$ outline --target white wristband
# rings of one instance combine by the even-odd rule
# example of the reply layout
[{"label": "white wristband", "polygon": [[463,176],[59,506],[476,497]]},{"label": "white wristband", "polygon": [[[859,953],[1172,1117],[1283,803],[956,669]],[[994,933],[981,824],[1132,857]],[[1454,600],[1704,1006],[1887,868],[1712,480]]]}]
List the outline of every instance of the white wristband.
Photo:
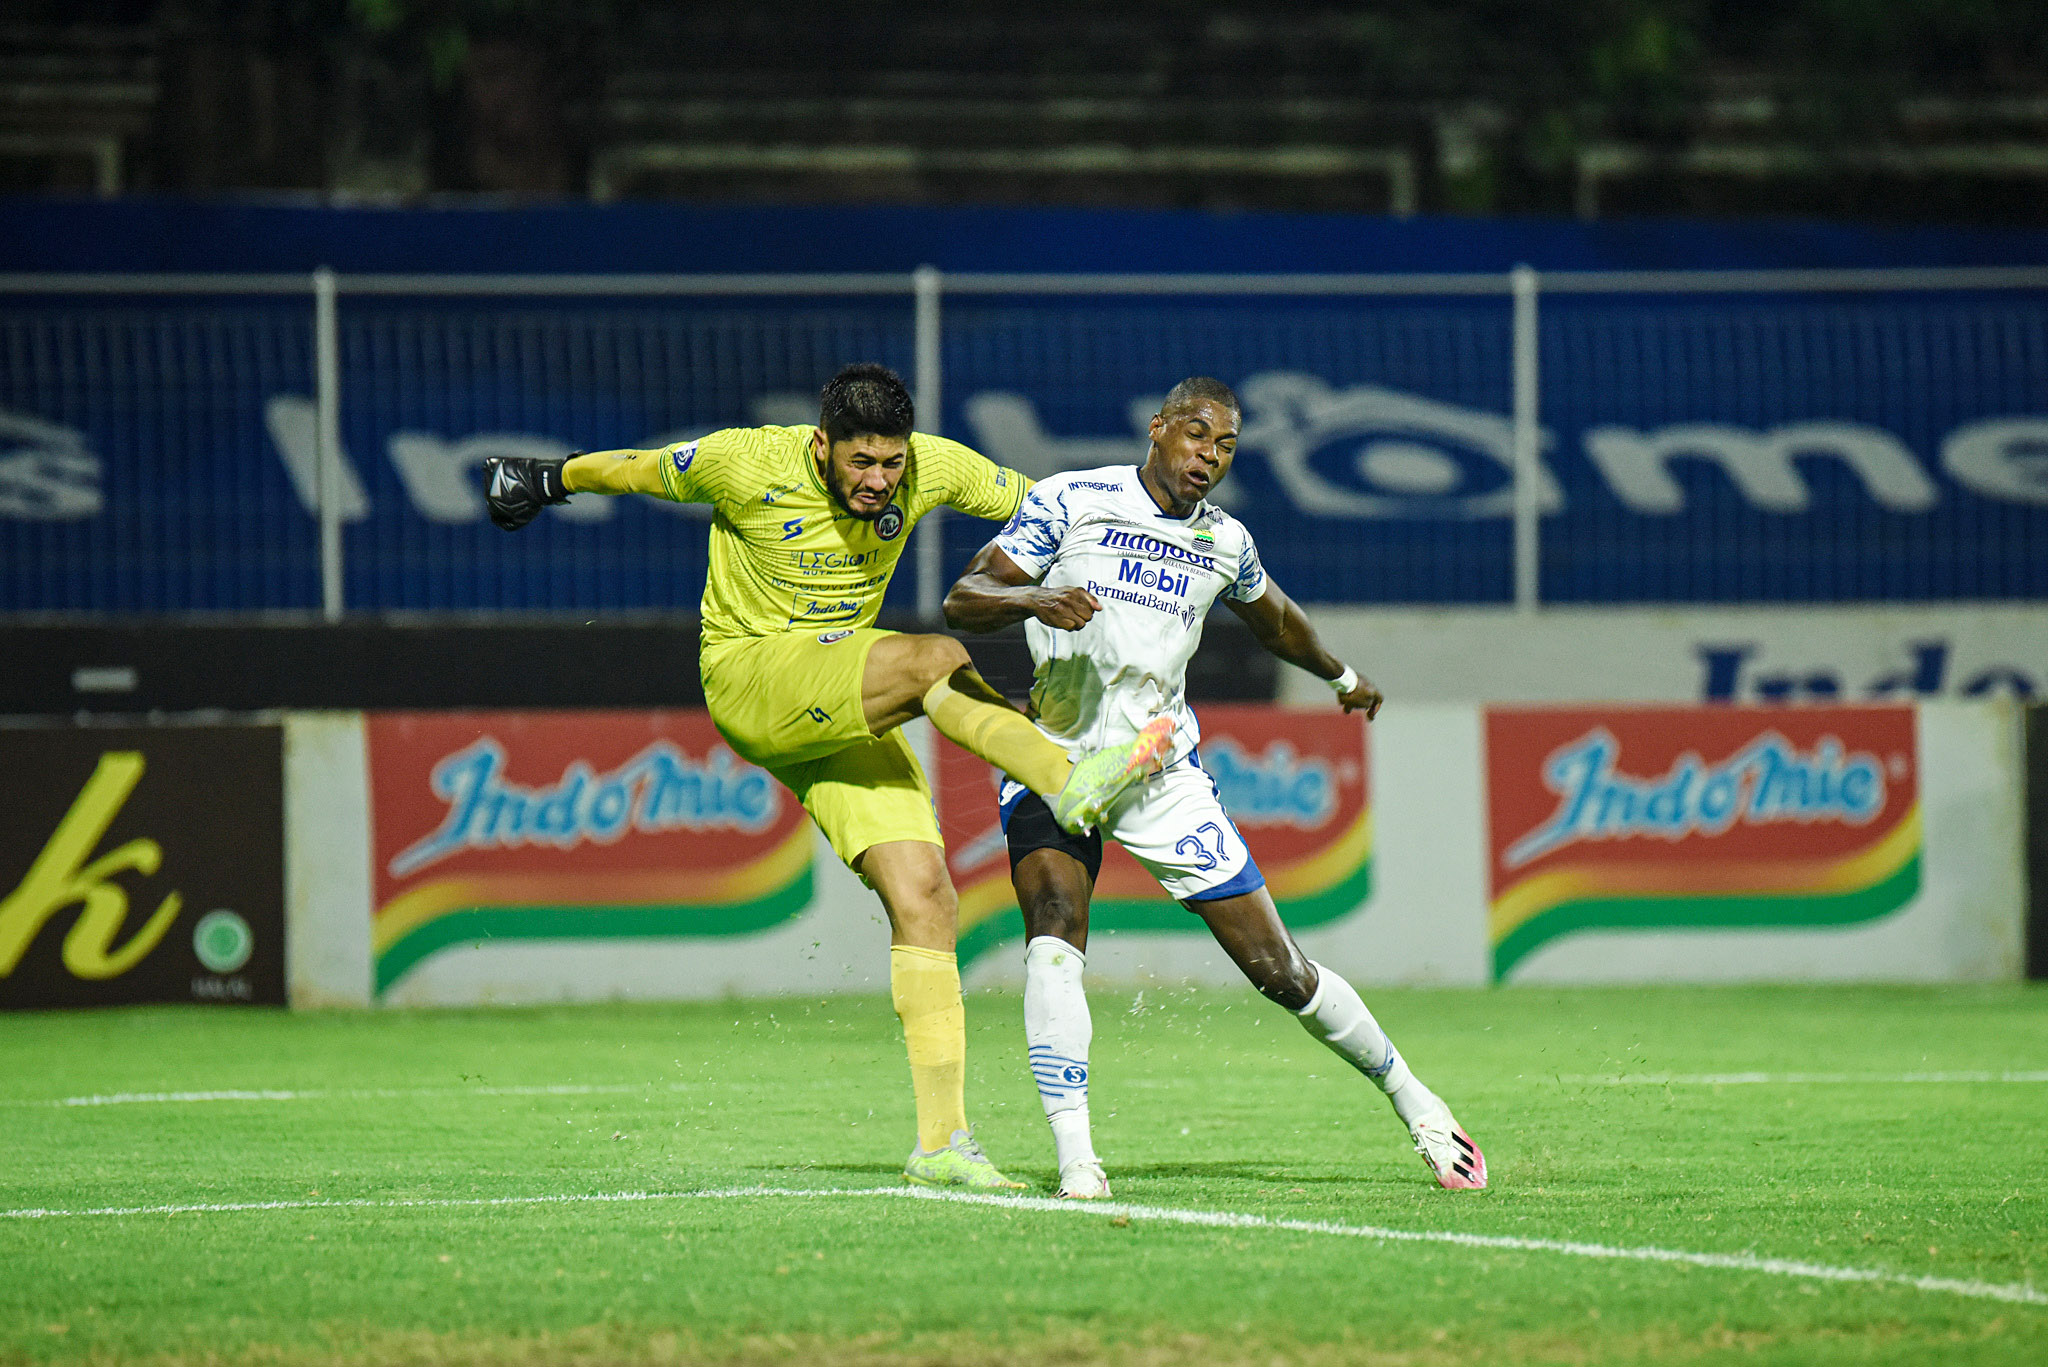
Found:
[{"label": "white wristband", "polygon": [[1347,665],[1342,674],[1338,678],[1324,681],[1332,688],[1334,693],[1340,697],[1356,688],[1359,682],[1359,676],[1354,667]]}]

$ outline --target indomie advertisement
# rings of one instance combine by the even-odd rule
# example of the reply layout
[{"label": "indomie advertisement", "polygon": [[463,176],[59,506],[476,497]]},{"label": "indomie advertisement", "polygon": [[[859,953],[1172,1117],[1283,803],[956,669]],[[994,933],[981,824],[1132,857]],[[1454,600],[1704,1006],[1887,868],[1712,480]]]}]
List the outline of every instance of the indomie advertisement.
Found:
[{"label": "indomie advertisement", "polygon": [[[1224,805],[1264,875],[1283,919],[1297,931],[1328,924],[1358,909],[1371,894],[1372,846],[1365,721],[1324,709],[1297,712],[1260,705],[1218,705],[1201,708],[1200,762],[1216,781]],[[1010,881],[1007,845],[998,822],[994,773],[986,763],[952,745],[939,745],[936,780],[940,818],[960,905],[959,961],[963,969],[1002,943],[1021,939],[1024,927]],[[1091,936],[1116,931],[1179,932],[1207,937],[1205,924],[1172,899],[1133,858],[1108,840],[1089,916]]]},{"label": "indomie advertisement", "polygon": [[1489,932],[1495,980],[1510,978],[1546,946],[1591,932],[1823,928],[1872,922],[1906,907],[1920,889],[1922,841],[1914,711],[1904,707],[1763,709],[1612,708],[1490,711],[1485,716],[1490,839]]},{"label": "indomie advertisement", "polygon": [[500,940],[613,941],[666,937],[725,937],[763,930],[799,914],[812,896],[812,828],[796,800],[764,771],[734,756],[702,711],[387,713],[367,718],[372,823],[375,988],[382,995],[430,956]]},{"label": "indomie advertisement", "polygon": [[284,1004],[285,985],[282,739],[276,726],[26,729],[0,731],[0,926],[0,1008],[187,1001]]}]

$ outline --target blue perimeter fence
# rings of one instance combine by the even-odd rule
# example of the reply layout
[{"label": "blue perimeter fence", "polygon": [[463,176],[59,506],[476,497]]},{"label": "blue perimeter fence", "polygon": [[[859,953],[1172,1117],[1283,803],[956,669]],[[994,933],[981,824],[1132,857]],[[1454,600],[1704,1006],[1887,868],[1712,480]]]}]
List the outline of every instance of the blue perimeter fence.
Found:
[{"label": "blue perimeter fence", "polygon": [[[659,276],[0,276],[0,612],[68,613],[694,610],[704,582],[707,509],[582,497],[512,537],[487,523],[479,469],[484,456],[656,445],[726,426],[815,420],[817,388],[845,361],[877,359],[913,378],[924,428],[960,439],[1031,476],[1141,459],[1146,421],[1171,383],[1195,373],[1231,382],[1246,405],[1236,466],[1219,499],[1251,528],[1276,581],[1304,601],[1403,604],[1803,603],[2048,598],[2048,269],[1971,268],[1818,272],[1248,276],[958,275]],[[956,516],[929,520],[889,602],[929,611],[993,527]]]}]

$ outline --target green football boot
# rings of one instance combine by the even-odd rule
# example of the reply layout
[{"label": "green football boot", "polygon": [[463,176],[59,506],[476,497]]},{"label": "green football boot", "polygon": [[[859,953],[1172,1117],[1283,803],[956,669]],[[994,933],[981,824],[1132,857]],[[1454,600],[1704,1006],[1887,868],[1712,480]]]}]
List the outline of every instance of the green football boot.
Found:
[{"label": "green football boot", "polygon": [[993,1164],[973,1138],[970,1130],[954,1130],[949,1145],[929,1153],[919,1145],[914,1148],[905,1165],[905,1180],[918,1185],[986,1192],[995,1192],[1021,1189],[1024,1184],[1006,1178]]},{"label": "green football boot", "polygon": [[1078,834],[1096,827],[1117,797],[1134,783],[1160,771],[1173,742],[1175,723],[1171,716],[1156,716],[1128,742],[1089,754],[1075,764],[1052,809],[1056,821],[1064,830]]}]

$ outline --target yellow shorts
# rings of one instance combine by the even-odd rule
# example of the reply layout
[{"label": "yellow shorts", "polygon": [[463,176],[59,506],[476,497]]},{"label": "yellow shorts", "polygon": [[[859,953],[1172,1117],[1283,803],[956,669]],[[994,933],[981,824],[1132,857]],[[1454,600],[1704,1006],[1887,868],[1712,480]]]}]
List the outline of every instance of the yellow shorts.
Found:
[{"label": "yellow shorts", "polygon": [[877,738],[868,731],[862,707],[862,680],[869,652],[889,632],[863,628],[790,632],[722,644],[704,652],[701,667],[707,703],[715,724],[738,755],[766,769],[794,793],[849,867],[872,845],[905,839],[942,845],[928,781],[899,728]]}]

